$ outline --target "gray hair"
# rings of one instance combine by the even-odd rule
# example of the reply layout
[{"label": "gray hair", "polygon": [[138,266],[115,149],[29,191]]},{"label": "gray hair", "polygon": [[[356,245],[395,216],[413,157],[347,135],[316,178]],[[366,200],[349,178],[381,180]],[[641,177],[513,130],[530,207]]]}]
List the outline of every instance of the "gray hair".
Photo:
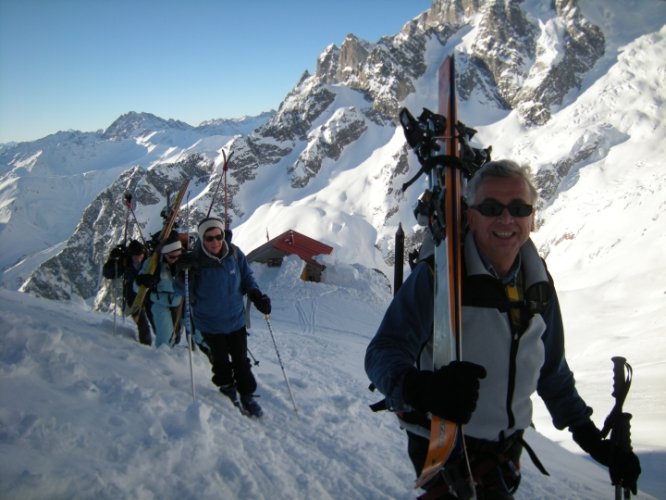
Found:
[{"label": "gray hair", "polygon": [[470,206],[474,203],[476,194],[479,188],[485,180],[492,177],[499,178],[504,178],[514,176],[524,179],[527,184],[531,199],[529,203],[535,204],[538,198],[538,192],[534,183],[530,168],[519,164],[511,160],[500,160],[489,162],[483,165],[473,176],[466,186],[465,195],[465,199]]}]

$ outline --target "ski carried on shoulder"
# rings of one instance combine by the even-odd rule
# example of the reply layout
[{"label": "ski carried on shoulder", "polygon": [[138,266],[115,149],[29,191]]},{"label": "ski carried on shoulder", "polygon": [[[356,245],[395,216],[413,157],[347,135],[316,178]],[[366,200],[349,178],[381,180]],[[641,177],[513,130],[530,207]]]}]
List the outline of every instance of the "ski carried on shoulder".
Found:
[{"label": "ski carried on shoulder", "polygon": [[[456,360],[462,360],[462,258],[463,218],[462,201],[464,182],[490,157],[490,149],[482,150],[471,148],[469,141],[475,132],[458,121],[455,87],[455,68],[453,56],[449,56],[440,67],[438,73],[438,115],[425,108],[417,120],[404,107],[400,113],[400,120],[408,143],[417,154],[421,167],[417,175],[403,186],[403,191],[425,172],[428,178],[428,188],[420,200],[416,210],[417,219],[426,220],[432,238],[434,259],[434,306],[433,367],[428,367],[434,371]],[[425,487],[440,475],[444,477],[451,493],[458,498],[475,498],[475,488],[466,453],[462,427],[432,414],[429,447],[424,466],[416,482],[416,487]],[[446,466],[450,460],[464,465],[449,471]]]},{"label": "ski carried on shoulder", "polygon": [[[175,223],[179,210],[182,201],[189,185],[190,179],[186,178],[180,187],[173,204],[169,215],[159,237],[159,242],[155,250],[150,257],[146,272],[148,274],[154,273],[158,265],[160,256],[159,249],[170,234]],[[139,286],[136,297],[130,308],[130,314],[134,315],[138,313],[142,306],[148,291],[148,288],[144,286]]]}]

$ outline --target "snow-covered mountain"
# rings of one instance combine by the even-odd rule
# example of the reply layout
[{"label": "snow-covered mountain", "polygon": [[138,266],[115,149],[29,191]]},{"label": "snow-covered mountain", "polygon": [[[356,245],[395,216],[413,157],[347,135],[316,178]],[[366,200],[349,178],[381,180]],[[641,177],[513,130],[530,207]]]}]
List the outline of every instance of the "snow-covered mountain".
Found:
[{"label": "snow-covered mountain", "polygon": [[[109,244],[123,240],[126,214],[120,198],[125,191],[139,187],[136,212],[142,232],[156,230],[161,223],[158,214],[171,185],[153,184],[166,170],[181,169],[174,179],[187,175],[179,166],[200,163],[196,184],[190,189],[190,228],[207,207],[220,171],[221,149],[234,152],[228,179],[229,213],[238,243],[249,251],[271,234],[301,227],[309,217],[322,220],[314,236],[333,246],[340,259],[388,271],[393,262],[392,239],[399,222],[407,226],[408,243],[417,244],[420,230],[412,225],[411,209],[420,188],[402,194],[399,187],[417,168],[414,155],[408,151],[396,118],[400,107],[436,109],[435,71],[447,53],[456,53],[461,119],[480,131],[476,139],[484,145],[493,144],[495,157],[509,157],[531,164],[537,175],[546,207],[571,186],[581,168],[605,162],[615,145],[651,139],[659,146],[664,135],[641,133],[658,122],[663,88],[659,83],[660,73],[632,74],[637,59],[623,57],[628,46],[635,46],[640,61],[659,61],[664,19],[663,1],[640,0],[627,12],[624,2],[556,1],[550,7],[536,0],[521,2],[435,0],[430,10],[406,24],[398,34],[369,43],[349,34],[340,47],[332,44],[321,53],[315,74],[305,73],[276,111],[245,122],[208,122],[196,127],[144,113],[128,113],[98,133],[62,132],[35,142],[5,147],[0,151],[0,224],[0,258],[4,286],[54,298],[74,298],[102,306],[108,302],[98,280],[100,263]],[[138,237],[139,227],[131,224],[132,236]],[[69,267],[83,272],[62,275]],[[645,36],[654,38],[656,43],[643,42]],[[639,122],[624,120],[632,114]]]},{"label": "snow-covered mountain", "polygon": [[[59,132],[33,142],[17,143],[0,146],[0,266],[3,272],[3,286],[17,289],[34,269],[61,250],[65,242],[76,228],[85,209],[111,184],[130,175],[129,171],[137,167],[142,172],[161,165],[189,161],[196,157],[213,158],[217,156],[221,147],[236,135],[247,134],[268,120],[275,112],[267,112],[255,117],[209,121],[195,127],[179,121],[162,119],[148,113],[130,112],[119,117],[105,131],[89,132]],[[112,206],[122,198],[113,198],[108,200]]]},{"label": "snow-covered mountain", "polygon": [[[207,211],[221,174],[222,150],[234,152],[228,174],[229,210],[235,242],[247,252],[286,229],[295,229],[334,246],[333,263],[378,269],[388,275],[393,261],[393,236],[400,222],[406,230],[408,246],[417,245],[421,229],[415,223],[411,210],[423,187],[416,184],[403,194],[399,187],[417,171],[418,163],[397,123],[397,111],[404,105],[417,115],[423,107],[437,109],[436,72],[446,55],[456,54],[460,120],[477,129],[477,144],[493,146],[493,158],[509,158],[531,165],[539,182],[542,197],[535,239],[554,277],[564,310],[568,356],[582,393],[594,408],[598,425],[610,408],[610,356],[625,355],[636,369],[629,410],[634,412],[632,432],[637,449],[653,451],[656,495],[666,496],[666,488],[660,478],[666,446],[666,396],[663,390],[666,319],[666,265],[662,256],[666,241],[666,171],[661,163],[666,154],[666,3],[662,0],[571,0],[506,2],[497,0],[434,0],[431,9],[405,24],[400,32],[371,44],[350,34],[341,44],[324,48],[313,75],[306,72],[275,112],[252,120],[246,129],[229,123],[209,123],[196,127],[146,114],[128,113],[105,130],[93,133],[61,132],[34,142],[0,147],[0,265],[4,287],[54,299],[66,299],[108,312],[112,293],[100,276],[100,266],[112,245],[123,240],[126,217],[122,194],[132,192],[138,205],[129,227],[132,238],[159,230],[164,202],[184,177],[192,177],[187,207],[183,206],[180,229],[191,229]],[[545,409],[537,407],[536,420],[538,431],[570,448],[572,442],[551,428]],[[212,213],[222,215],[224,208],[219,196]],[[312,311],[300,310],[297,317],[306,318]]]}]

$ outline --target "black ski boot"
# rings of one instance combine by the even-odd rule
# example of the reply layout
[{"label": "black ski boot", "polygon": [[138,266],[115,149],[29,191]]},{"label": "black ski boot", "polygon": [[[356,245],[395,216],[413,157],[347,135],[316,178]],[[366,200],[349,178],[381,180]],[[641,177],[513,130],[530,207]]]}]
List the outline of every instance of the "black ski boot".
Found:
[{"label": "black ski boot", "polygon": [[245,415],[249,416],[260,417],[264,414],[259,404],[255,400],[252,394],[246,395],[241,395],[241,400],[240,402],[241,406],[241,410]]},{"label": "black ski boot", "polygon": [[235,386],[232,384],[231,384],[220,387],[219,391],[220,390],[221,394],[222,394],[231,400],[234,405],[235,406],[240,408],[240,404],[238,399],[238,395]]}]

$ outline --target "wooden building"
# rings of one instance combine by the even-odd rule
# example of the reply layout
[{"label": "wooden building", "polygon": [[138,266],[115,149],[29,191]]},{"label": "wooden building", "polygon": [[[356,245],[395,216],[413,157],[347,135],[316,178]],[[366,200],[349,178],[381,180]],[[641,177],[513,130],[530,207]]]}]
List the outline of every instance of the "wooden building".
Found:
[{"label": "wooden building", "polygon": [[333,249],[332,247],[293,230],[288,230],[251,251],[247,255],[248,262],[258,262],[277,267],[281,265],[284,257],[293,254],[299,256],[305,263],[301,278],[305,280],[319,282],[321,278],[321,274],[325,266],[313,259],[317,255],[328,255],[332,253]]}]

